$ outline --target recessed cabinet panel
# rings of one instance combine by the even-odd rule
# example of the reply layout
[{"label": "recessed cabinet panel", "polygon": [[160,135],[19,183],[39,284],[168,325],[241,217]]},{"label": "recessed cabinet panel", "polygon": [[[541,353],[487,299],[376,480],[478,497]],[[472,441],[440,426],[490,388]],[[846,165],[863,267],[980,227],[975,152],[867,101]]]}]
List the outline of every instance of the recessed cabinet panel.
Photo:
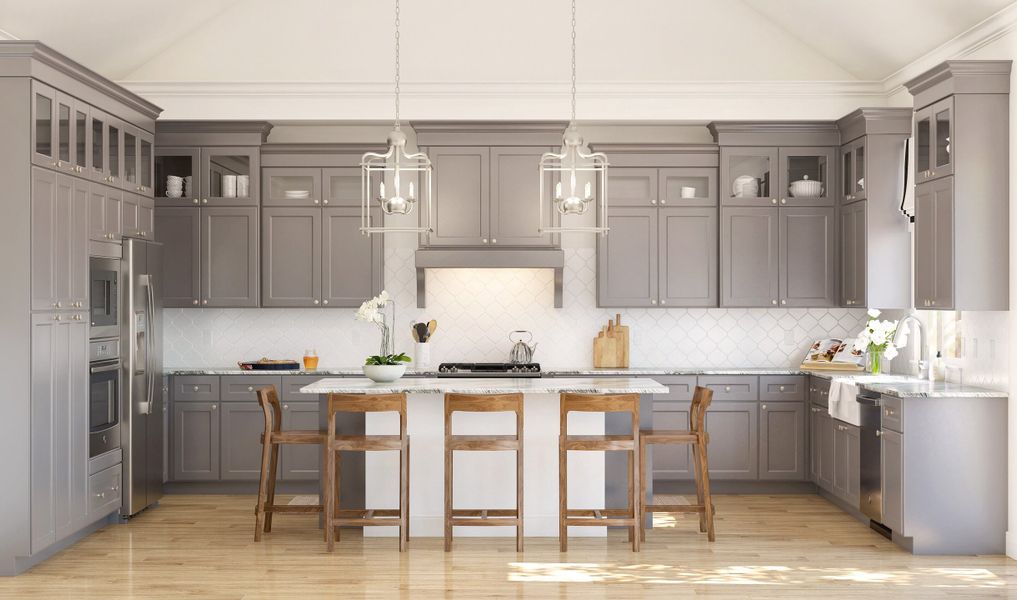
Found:
[{"label": "recessed cabinet panel", "polygon": [[835,285],[835,253],[834,208],[796,207],[779,209],[780,226],[780,305],[792,307],[836,306]]},{"label": "recessed cabinet panel", "polygon": [[801,402],[766,402],[760,405],[760,426],[759,477],[763,480],[777,480],[800,481],[806,479],[805,452],[806,427],[805,416],[805,404]]},{"label": "recessed cabinet panel", "polygon": [[[542,154],[550,150],[546,147],[494,147],[490,149],[491,173],[491,218],[490,228],[491,244],[502,246],[546,246],[552,243],[551,234],[539,234],[539,218],[540,182],[538,166]],[[546,202],[544,220],[545,227],[552,224],[551,200],[553,191],[549,182],[544,191]]]},{"label": "recessed cabinet panel", "polygon": [[262,446],[260,438],[264,431],[264,413],[259,402],[221,402],[221,479],[225,481],[251,481],[258,480],[260,476],[262,452]]},{"label": "recessed cabinet panel", "polygon": [[323,201],[321,180],[322,170],[317,168],[285,168],[274,167],[262,169],[262,174],[265,193],[262,203],[267,206],[320,206]]},{"label": "recessed cabinet panel", "polygon": [[[280,450],[281,475],[283,480],[294,481],[318,481],[320,474],[320,465],[322,457],[321,448],[317,445],[299,444],[295,445],[284,445]],[[319,420],[320,407],[317,401],[288,402],[284,400],[282,407],[282,426],[284,430],[316,430],[320,429]]]},{"label": "recessed cabinet panel", "polygon": [[721,306],[738,307],[778,306],[779,261],[779,234],[778,211],[769,208],[721,207]]},{"label": "recessed cabinet panel", "polygon": [[256,147],[212,147],[202,148],[201,155],[202,168],[201,173],[202,206],[207,204],[211,206],[245,206],[257,204],[260,192],[260,149]]},{"label": "recessed cabinet panel", "polygon": [[635,206],[644,207],[657,205],[658,193],[658,169],[628,168],[610,168],[607,174],[610,200],[610,206]]},{"label": "recessed cabinet panel", "polygon": [[[717,170],[713,168],[665,168],[659,170],[659,177],[660,205],[669,207],[678,206],[717,206]],[[613,186],[611,201],[615,203]]]},{"label": "recessed cabinet panel", "polygon": [[214,481],[220,479],[220,406],[218,402],[181,402],[173,404],[173,450],[172,463],[173,481]]},{"label": "recessed cabinet panel", "polygon": [[490,167],[490,150],[486,147],[440,147],[428,149],[428,153],[433,165],[434,202],[431,203],[433,232],[429,237],[430,246],[480,246],[490,239],[489,226],[490,189],[489,185]]},{"label": "recessed cabinet panel", "polygon": [[656,306],[658,297],[658,234],[657,211],[656,207],[616,207],[609,212],[608,223],[611,234],[597,237],[599,269],[598,284],[598,306],[613,307]]},{"label": "recessed cabinet panel", "polygon": [[258,221],[258,211],[257,207],[239,208],[201,208],[201,272],[202,306],[258,307],[259,276],[258,259],[259,254],[258,243],[259,232]]},{"label": "recessed cabinet panel", "polygon": [[881,479],[883,524],[890,528],[896,533],[907,535],[905,529],[903,507],[903,483],[904,479],[903,466],[903,435],[897,432],[883,429],[881,433]]},{"label": "recessed cabinet panel", "polygon": [[172,258],[163,262],[163,282],[162,293],[164,306],[168,308],[198,306],[201,298],[200,287],[200,255],[199,244],[200,210],[195,208],[167,207],[156,207],[155,212],[155,239],[163,244],[163,255]]},{"label": "recessed cabinet panel", "polygon": [[32,162],[37,165],[52,168],[56,166],[56,151],[55,147],[56,127],[56,94],[55,90],[36,81],[32,81]]},{"label": "recessed cabinet panel", "polygon": [[[322,181],[324,201],[327,206],[353,207],[360,207],[362,202],[362,176],[360,168],[327,168],[322,170]],[[418,199],[423,197],[425,191],[420,190],[416,192]]]},{"label": "recessed cabinet panel", "polygon": [[321,242],[322,210],[317,208],[297,208],[267,207],[262,210],[262,305],[268,307],[307,307],[320,305],[321,300]]},{"label": "recessed cabinet panel", "polygon": [[659,210],[660,278],[660,304],[666,306],[716,306],[718,299],[718,259],[717,255],[718,213],[716,208],[665,208]]},{"label": "recessed cabinet panel", "polygon": [[917,185],[915,196],[915,305],[920,308],[953,308],[953,286],[954,222],[953,181],[952,177]]},{"label": "recessed cabinet panel", "polygon": [[840,248],[841,305],[846,307],[867,306],[866,281],[867,275],[866,250],[866,216],[867,202],[858,202],[842,207],[840,221]]},{"label": "recessed cabinet panel", "polygon": [[[331,207],[323,210],[321,257],[323,274],[322,289],[322,304],[331,307],[359,307],[362,302],[380,293],[384,286],[383,277],[383,235],[364,236],[359,230],[361,219],[360,209]],[[381,219],[381,211],[376,209],[373,214],[374,219]]]},{"label": "recessed cabinet panel", "polygon": [[705,426],[712,441],[709,447],[709,467],[711,479],[722,480],[750,480],[758,478],[758,413],[759,405],[755,402],[725,402],[712,404],[706,414]]},{"label": "recessed cabinet panel", "polygon": [[[652,457],[653,473],[653,480],[687,480],[693,478],[690,456],[690,446],[686,444],[656,444],[647,447]],[[689,426],[689,403],[655,403],[652,419],[654,430],[687,430]]]}]

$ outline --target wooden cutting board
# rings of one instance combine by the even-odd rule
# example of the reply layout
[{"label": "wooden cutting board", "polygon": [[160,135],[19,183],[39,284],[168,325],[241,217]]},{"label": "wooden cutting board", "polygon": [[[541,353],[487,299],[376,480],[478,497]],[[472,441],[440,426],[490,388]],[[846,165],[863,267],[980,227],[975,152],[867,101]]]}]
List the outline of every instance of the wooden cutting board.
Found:
[{"label": "wooden cutting board", "polygon": [[615,320],[609,320],[608,325],[602,329],[594,339],[593,344],[594,358],[593,356],[594,367],[601,368],[629,368],[629,327],[620,325],[621,315],[617,314]]}]

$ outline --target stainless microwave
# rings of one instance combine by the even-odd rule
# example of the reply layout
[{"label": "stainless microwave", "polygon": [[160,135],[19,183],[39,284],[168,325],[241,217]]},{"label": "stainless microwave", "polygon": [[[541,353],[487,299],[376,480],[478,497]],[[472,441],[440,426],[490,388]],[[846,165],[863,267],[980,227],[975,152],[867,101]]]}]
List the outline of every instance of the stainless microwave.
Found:
[{"label": "stainless microwave", "polygon": [[90,326],[89,335],[90,339],[115,338],[120,336],[119,287],[121,259],[93,257],[90,259],[89,292],[89,312]]}]

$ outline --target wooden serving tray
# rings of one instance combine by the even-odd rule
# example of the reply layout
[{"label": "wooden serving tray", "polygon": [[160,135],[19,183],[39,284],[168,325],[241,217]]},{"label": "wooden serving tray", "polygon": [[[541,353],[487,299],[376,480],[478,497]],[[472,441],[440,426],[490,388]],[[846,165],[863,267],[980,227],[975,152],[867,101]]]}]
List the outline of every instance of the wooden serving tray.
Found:
[{"label": "wooden serving tray", "polygon": [[262,370],[266,371],[285,370],[296,370],[300,369],[300,363],[292,360],[280,360],[260,359],[262,360],[250,362],[239,362],[238,365],[241,370]]}]

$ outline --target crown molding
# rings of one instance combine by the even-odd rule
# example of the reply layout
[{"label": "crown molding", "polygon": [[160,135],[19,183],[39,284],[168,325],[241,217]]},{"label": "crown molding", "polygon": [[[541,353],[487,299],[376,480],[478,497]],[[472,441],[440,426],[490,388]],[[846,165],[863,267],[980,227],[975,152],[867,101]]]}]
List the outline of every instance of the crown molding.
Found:
[{"label": "crown molding", "polygon": [[0,40],[5,40],[12,41],[19,40],[20,38],[9,32],[0,28]]}]

